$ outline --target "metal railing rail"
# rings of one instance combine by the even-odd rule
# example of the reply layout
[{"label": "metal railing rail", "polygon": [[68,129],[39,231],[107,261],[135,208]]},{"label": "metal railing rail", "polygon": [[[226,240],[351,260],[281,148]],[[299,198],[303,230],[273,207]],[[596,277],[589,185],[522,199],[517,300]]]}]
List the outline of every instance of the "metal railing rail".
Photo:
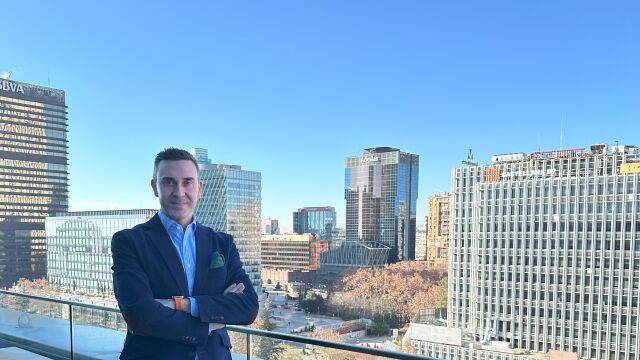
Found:
[{"label": "metal railing rail", "polygon": [[337,342],[315,338],[296,335],[293,335],[246,327],[245,326],[227,325],[228,330],[247,334],[272,338],[287,341],[295,342],[341,350],[395,359],[408,360],[436,360],[435,358],[427,357],[419,355],[395,351],[385,350],[344,343]]},{"label": "metal railing rail", "polygon": [[46,297],[37,295],[27,294],[5,290],[0,290],[0,294],[10,295],[15,296],[38,300],[66,305],[88,308],[92,309],[108,311],[115,311],[119,312],[118,308],[103,306],[92,304],[60,299]]},{"label": "metal railing rail", "polygon": [[[252,335],[271,338],[308,345],[313,345],[333,349],[384,357],[393,359],[408,360],[437,360],[433,358],[419,355],[395,351],[385,350],[344,343],[297,335],[287,334],[252,328],[244,326],[230,325],[226,325],[229,331],[237,332],[246,334],[247,338],[247,350],[246,359],[250,360],[252,355],[251,351]],[[0,294],[50,302],[69,306],[70,322],[70,359],[74,360],[73,331],[73,307],[87,308],[92,309],[118,313],[121,311],[117,308],[97,305],[59,299],[50,298],[42,296],[21,293],[4,290],[0,290]]]}]

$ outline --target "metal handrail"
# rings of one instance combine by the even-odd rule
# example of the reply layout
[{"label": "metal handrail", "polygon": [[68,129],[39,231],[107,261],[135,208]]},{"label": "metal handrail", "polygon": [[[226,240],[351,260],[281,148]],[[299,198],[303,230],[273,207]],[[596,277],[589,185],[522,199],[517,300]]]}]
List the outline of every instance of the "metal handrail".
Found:
[{"label": "metal handrail", "polygon": [[[250,349],[251,337],[253,335],[293,342],[352,352],[403,360],[437,360],[434,358],[395,351],[377,349],[315,338],[256,329],[245,326],[231,325],[226,325],[228,330],[235,332],[243,333],[247,335],[247,349]],[[118,308],[97,305],[59,299],[50,298],[42,296],[27,294],[4,290],[0,290],[0,294],[27,298],[61,304],[69,306],[70,317],[72,317],[72,307],[87,308],[112,312],[121,312]],[[74,359],[73,344],[73,329],[71,329],[71,359]],[[247,351],[247,359],[251,359],[250,351]],[[72,320],[69,326],[73,327]]]},{"label": "metal handrail", "polygon": [[333,349],[342,350],[396,359],[407,360],[437,360],[434,358],[395,351],[385,350],[338,342],[303,336],[281,333],[241,326],[231,325],[227,325],[228,330],[244,333],[250,335],[254,335],[307,344],[312,345],[316,345]]},{"label": "metal handrail", "polygon": [[12,295],[32,299],[45,301],[55,303],[74,306],[107,311],[116,311],[120,312],[118,308],[97,305],[80,302],[66,300],[47,297],[35,295],[16,292],[5,290],[0,290],[0,294]]}]

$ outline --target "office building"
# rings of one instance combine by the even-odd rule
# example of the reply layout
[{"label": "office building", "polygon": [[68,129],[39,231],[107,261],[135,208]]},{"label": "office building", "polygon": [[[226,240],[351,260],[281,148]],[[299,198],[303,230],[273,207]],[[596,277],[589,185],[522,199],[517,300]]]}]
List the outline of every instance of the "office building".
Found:
[{"label": "office building", "polygon": [[427,323],[411,323],[402,339],[402,343],[411,347],[414,353],[434,358],[452,360],[579,360],[577,355],[564,352],[548,353],[542,353],[510,348],[509,343],[484,339],[477,341],[465,335],[462,329],[449,328]]},{"label": "office building", "polygon": [[45,217],[68,210],[67,127],[67,114],[64,91],[0,78],[0,136],[2,140],[0,148],[0,287],[11,286],[20,278],[34,279],[46,277],[46,254]]},{"label": "office building", "polygon": [[112,236],[118,231],[130,228],[136,225],[147,221],[156,214],[157,210],[149,209],[136,209],[134,210],[117,210],[72,212],[46,218],[45,223],[47,246],[47,279],[50,284],[60,286],[70,291],[74,291],[102,295],[109,295],[113,294],[111,242]]},{"label": "office building", "polygon": [[352,267],[380,267],[384,264],[415,259],[416,219],[416,206],[418,191],[418,155],[406,153],[394,148],[387,147],[367,148],[361,156],[347,157],[345,161],[346,238],[344,242],[333,242],[331,250],[321,255],[321,264],[320,278],[327,283],[335,282],[347,270]]},{"label": "office building", "polygon": [[449,290],[448,323],[450,327],[463,329],[478,339],[486,338],[506,342],[513,348],[543,352],[554,350],[576,353],[583,359],[612,360],[639,359],[638,342],[638,294],[640,282],[640,153],[635,146],[592,145],[589,149],[575,149],[539,152],[530,154],[520,153],[493,156],[490,164],[483,166],[471,165],[452,169],[451,226],[449,265]]},{"label": "office building", "polygon": [[426,260],[427,252],[427,230],[426,226],[419,226],[416,231],[416,241],[415,260]]},{"label": "office building", "polygon": [[390,249],[387,261],[392,262],[415,259],[416,206],[418,192],[418,155],[406,153],[394,148],[385,147],[367,148],[361,156],[347,157],[345,163],[346,234],[346,240],[360,243],[381,245]]},{"label": "office building", "polygon": [[280,232],[279,226],[279,222],[277,219],[267,218],[266,219],[262,219],[262,234],[265,235],[278,235]]},{"label": "office building", "polygon": [[260,249],[260,244],[262,232],[261,225],[261,175],[259,172],[243,170],[239,165],[211,164],[200,163],[200,177],[204,186],[203,193],[194,210],[194,214],[198,222],[215,230],[224,232],[233,236],[244,268],[257,291],[261,292]]},{"label": "office building", "polygon": [[191,148],[190,152],[194,157],[199,164],[211,164],[211,160],[208,156],[208,149],[200,148]]},{"label": "office building", "polygon": [[329,245],[328,241],[320,240],[318,235],[308,233],[300,235],[295,234],[273,235],[263,235],[261,244],[262,274],[262,279],[265,284],[287,283],[296,282],[311,283],[315,282],[315,271],[319,269],[320,265],[320,254],[328,249]]},{"label": "office building", "polygon": [[312,233],[318,235],[319,239],[324,240],[331,240],[336,226],[336,212],[334,207],[325,206],[327,207],[307,207],[298,209],[298,211],[293,213],[293,229],[294,233],[299,234]]},{"label": "office building", "polygon": [[344,227],[336,227],[333,232],[332,234],[332,238],[331,240],[332,244],[341,244],[346,241],[346,231]]},{"label": "office building", "polygon": [[426,235],[426,260],[431,267],[447,269],[448,243],[450,223],[450,210],[449,205],[450,193],[443,193],[430,196],[428,200],[429,205],[427,230]]}]

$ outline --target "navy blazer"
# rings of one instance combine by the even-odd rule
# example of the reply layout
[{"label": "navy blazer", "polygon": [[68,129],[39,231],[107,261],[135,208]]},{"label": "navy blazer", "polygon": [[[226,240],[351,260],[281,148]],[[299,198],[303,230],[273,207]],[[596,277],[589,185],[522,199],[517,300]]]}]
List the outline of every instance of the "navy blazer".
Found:
[{"label": "navy blazer", "polygon": [[[114,291],[119,307],[128,326],[128,330],[120,359],[194,359],[197,352],[199,360],[230,359],[230,340],[225,328],[209,332],[209,322],[226,324],[245,325],[253,322],[258,312],[257,295],[241,264],[239,254],[231,236],[197,224],[195,235],[196,243],[196,270],[193,296],[197,301],[199,309],[199,318],[194,317],[185,312],[173,310],[162,305],[153,299],[169,299],[175,295],[189,296],[187,280],[180,258],[157,213],[152,219],[131,229],[119,231],[113,236],[111,246],[113,261],[113,271]],[[245,289],[242,294],[223,294],[224,290],[233,283],[244,283]],[[212,255],[216,256],[212,263]]]}]

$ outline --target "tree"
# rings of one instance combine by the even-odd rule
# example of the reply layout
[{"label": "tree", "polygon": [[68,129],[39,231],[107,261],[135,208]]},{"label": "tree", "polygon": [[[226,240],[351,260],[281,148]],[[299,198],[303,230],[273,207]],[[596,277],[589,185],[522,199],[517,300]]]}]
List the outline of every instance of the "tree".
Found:
[{"label": "tree", "polygon": [[446,276],[439,281],[437,286],[436,301],[435,306],[438,308],[447,308],[448,298],[448,277]]},{"label": "tree", "polygon": [[[280,340],[267,337],[259,337],[256,352],[256,356],[269,360],[275,359],[279,359],[279,355],[283,353],[284,349]],[[277,327],[271,320],[272,303],[269,298],[263,305],[262,312],[260,317],[261,329],[272,331]]]},{"label": "tree", "polygon": [[[342,318],[369,317],[385,323],[393,320],[395,322],[387,324],[393,327],[399,326],[402,322],[409,321],[419,309],[436,308],[437,291],[438,283],[444,276],[443,272],[429,269],[426,262],[411,261],[391,264],[379,269],[364,268],[356,269],[344,275],[341,281],[341,291],[333,293],[329,299],[329,305],[333,312],[341,313]],[[395,323],[396,314],[400,316],[399,323]],[[386,326],[380,325],[380,331]]]},{"label": "tree", "polygon": [[[253,355],[266,360],[280,360],[280,355],[284,354],[285,348],[283,343],[279,340],[271,338],[252,335],[252,346],[251,351]],[[276,326],[271,320],[271,315],[272,305],[271,300],[267,300],[262,307],[260,315],[249,327],[270,331],[274,330]],[[242,354],[246,354],[247,350],[246,345],[246,334],[234,332],[230,332],[230,336],[234,353]]]},{"label": "tree", "polygon": [[[314,346],[304,350],[310,359],[348,360],[352,360],[356,358],[356,353],[323,347]],[[336,332],[331,330],[320,328],[316,328],[311,334],[311,336],[325,340],[337,342],[344,342],[343,338]]]},{"label": "tree", "polygon": [[320,295],[315,293],[309,292],[305,298],[300,301],[300,308],[310,313],[325,313],[327,308],[327,303],[325,299]]}]

